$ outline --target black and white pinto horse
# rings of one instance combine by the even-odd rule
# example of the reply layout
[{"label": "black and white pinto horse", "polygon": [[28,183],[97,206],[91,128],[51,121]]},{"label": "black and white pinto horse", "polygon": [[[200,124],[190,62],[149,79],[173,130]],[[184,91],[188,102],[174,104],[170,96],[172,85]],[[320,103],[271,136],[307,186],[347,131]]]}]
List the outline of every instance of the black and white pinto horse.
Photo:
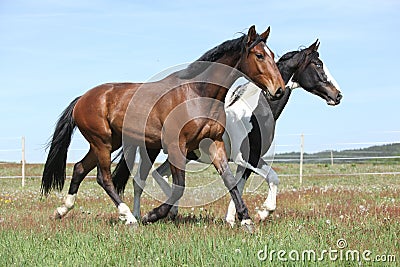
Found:
[{"label": "black and white pinto horse", "polygon": [[[288,52],[278,60],[277,65],[286,84],[285,94],[280,100],[270,101],[256,85],[248,83],[239,87],[232,92],[228,93],[225,103],[226,119],[226,131],[224,135],[224,140],[227,152],[231,161],[237,164],[236,178],[238,182],[238,189],[242,195],[246,180],[254,172],[264,178],[269,186],[268,196],[257,215],[262,222],[276,209],[276,198],[279,181],[278,176],[262,157],[267,153],[273,141],[276,121],[285,107],[294,88],[301,87],[307,91],[324,99],[328,105],[338,105],[342,97],[339,87],[319,57],[318,49],[319,45],[318,40],[309,47],[299,51]],[[140,160],[138,170],[134,178],[134,204],[133,215],[140,219],[140,199],[147,177],[152,165]],[[168,159],[151,174],[167,196],[171,194],[171,187],[163,177],[171,175]],[[115,185],[118,192],[123,192],[130,174],[123,155],[120,160],[112,176],[124,176],[123,183]],[[226,221],[233,226],[235,222],[236,209],[231,199],[226,217]],[[207,153],[208,149],[200,149],[203,151],[195,151],[187,155],[188,161],[195,160],[204,162],[204,158],[199,156]],[[176,216],[178,209],[177,202],[170,212],[170,216]],[[140,154],[145,153],[144,150],[139,149]]]}]

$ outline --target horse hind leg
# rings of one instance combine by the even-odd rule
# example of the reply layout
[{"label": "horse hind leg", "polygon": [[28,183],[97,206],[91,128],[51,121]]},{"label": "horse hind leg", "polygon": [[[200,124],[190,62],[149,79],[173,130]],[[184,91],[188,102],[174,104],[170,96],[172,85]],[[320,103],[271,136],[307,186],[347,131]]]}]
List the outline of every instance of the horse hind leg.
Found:
[{"label": "horse hind leg", "polygon": [[53,219],[60,219],[64,217],[74,206],[76,200],[76,196],[80,185],[83,180],[86,176],[96,165],[97,160],[95,155],[92,150],[90,150],[81,161],[77,162],[74,166],[73,172],[69,189],[68,193],[64,199],[64,204],[56,209],[51,217]]},{"label": "horse hind leg", "polygon": [[99,185],[103,188],[110,197],[118,209],[119,213],[119,219],[126,222],[124,223],[128,225],[139,226],[136,219],[131,212],[128,206],[122,201],[120,197],[116,191],[112,181],[111,168],[111,149],[107,149],[107,145],[103,144],[104,145],[97,146],[97,150],[98,166],[97,181]]},{"label": "horse hind leg", "polygon": [[257,214],[257,219],[261,221],[265,221],[267,217],[271,215],[276,209],[277,204],[276,199],[278,190],[279,180],[277,173],[264,161],[260,158],[260,164],[262,165],[258,166],[267,173],[263,176],[267,182],[269,186],[269,190],[268,195],[262,206],[263,209],[258,211]]},{"label": "horse hind leg", "polygon": [[276,199],[278,188],[279,187],[275,184],[271,182],[270,184],[269,182],[269,190],[267,198],[263,204],[262,205],[263,210],[258,210],[257,213],[257,219],[261,221],[265,221],[276,209]]}]

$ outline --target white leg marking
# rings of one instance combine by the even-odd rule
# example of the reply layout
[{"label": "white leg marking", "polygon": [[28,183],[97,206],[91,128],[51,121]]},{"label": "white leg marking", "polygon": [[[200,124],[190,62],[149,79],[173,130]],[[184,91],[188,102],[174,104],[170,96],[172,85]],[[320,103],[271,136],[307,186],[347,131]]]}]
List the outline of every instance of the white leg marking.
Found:
[{"label": "white leg marking", "polygon": [[63,217],[74,207],[74,205],[76,198],[76,194],[71,195],[69,194],[65,197],[64,201],[64,205],[61,205],[63,206],[57,208],[57,211],[60,216]]},{"label": "white leg marking", "polygon": [[70,195],[68,194],[65,199],[65,206],[70,209],[72,209],[74,205],[76,198],[76,194]]},{"label": "white leg marking", "polygon": [[127,222],[124,224],[130,224],[137,225],[138,223],[136,219],[131,212],[128,206],[124,203],[120,203],[118,207],[119,213],[119,219]]},{"label": "white leg marking", "polygon": [[269,186],[269,191],[268,196],[266,200],[262,205],[266,210],[273,211],[276,209],[276,201],[277,189],[278,189],[276,184],[270,183]]},{"label": "white leg marking", "polygon": [[265,201],[262,206],[263,208],[263,210],[258,211],[258,215],[261,221],[265,221],[265,220],[276,208],[276,203],[277,187],[278,186],[273,183],[270,183],[269,186],[269,191],[267,199]]},{"label": "white leg marking", "polygon": [[235,205],[232,199],[229,204],[227,213],[226,218],[226,222],[232,227],[234,227],[235,223],[235,219],[236,211]]},{"label": "white leg marking", "polygon": [[258,213],[258,216],[261,222],[265,221],[266,219],[272,212],[267,210],[260,210],[256,213]]},{"label": "white leg marking", "polygon": [[246,231],[250,233],[254,233],[255,232],[255,228],[254,224],[251,219],[246,219],[241,221],[241,225]]},{"label": "white leg marking", "polygon": [[253,224],[253,223],[251,219],[245,219],[241,221],[241,225],[244,226],[245,225],[249,225]]}]

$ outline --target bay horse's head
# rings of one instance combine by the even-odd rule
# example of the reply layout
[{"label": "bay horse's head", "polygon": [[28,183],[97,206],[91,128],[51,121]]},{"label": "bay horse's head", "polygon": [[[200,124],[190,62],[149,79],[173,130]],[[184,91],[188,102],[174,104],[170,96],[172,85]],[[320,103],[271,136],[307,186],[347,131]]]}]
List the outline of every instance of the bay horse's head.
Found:
[{"label": "bay horse's head", "polygon": [[282,78],[278,68],[274,60],[274,53],[267,47],[266,42],[270,32],[270,26],[266,31],[259,35],[256,32],[254,24],[249,30],[247,36],[244,50],[241,57],[239,68],[248,78],[260,88],[267,93],[270,99],[279,99],[283,94],[285,88],[285,84]]},{"label": "bay horse's head", "polygon": [[328,105],[338,105],[342,99],[342,95],[339,87],[334,78],[332,77],[327,68],[319,57],[319,53],[317,51],[320,43],[317,39],[316,42],[311,45],[307,48],[299,52],[299,55],[302,59],[301,65],[295,73],[292,80],[297,83],[303,88],[309,92],[319,96],[326,101]]}]

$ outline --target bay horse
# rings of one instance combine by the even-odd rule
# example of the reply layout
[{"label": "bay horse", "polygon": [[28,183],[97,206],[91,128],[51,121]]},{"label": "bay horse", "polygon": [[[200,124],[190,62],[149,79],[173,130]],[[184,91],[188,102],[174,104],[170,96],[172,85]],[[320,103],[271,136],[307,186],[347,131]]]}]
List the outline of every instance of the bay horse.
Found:
[{"label": "bay horse", "polygon": [[[340,103],[342,96],[339,86],[319,57],[319,42],[318,40],[305,49],[286,53],[278,60],[277,65],[286,85],[284,96],[278,100],[270,100],[254,83],[248,83],[228,92],[225,108],[227,118],[226,131],[223,136],[226,150],[230,152],[229,159],[237,164],[236,179],[238,183],[238,189],[242,195],[244,186],[250,174],[254,172],[264,178],[269,186],[269,194],[262,206],[263,210],[258,211],[257,215],[261,221],[265,220],[269,214],[276,209],[276,197],[279,180],[278,176],[262,157],[269,149],[273,141],[276,122],[287,103],[293,89],[301,87],[307,91],[324,99],[328,105],[336,105]],[[134,215],[140,218],[140,197],[144,185],[137,182],[148,176],[151,166],[140,161],[138,171],[134,178]],[[170,175],[169,168],[169,162],[165,161],[152,174],[167,196],[171,194],[170,185],[162,178]],[[122,156],[114,174],[125,179],[125,185],[129,176]],[[235,222],[235,205],[231,200],[226,217],[226,221],[233,226]],[[188,154],[188,160],[200,160],[199,156],[208,152],[196,150]],[[178,211],[178,206],[174,205],[170,212],[171,217],[175,217]],[[124,190],[122,185],[117,185],[120,191]]]},{"label": "bay horse", "polygon": [[[239,77],[245,77],[259,86],[271,99],[283,96],[285,85],[273,57],[273,52],[265,45],[270,32],[270,28],[258,35],[254,26],[250,26],[247,34],[235,39],[226,41],[210,50],[183,70],[179,70],[156,82],[140,83],[108,83],[97,86],[71,102],[61,115],[56,125],[42,177],[41,188],[42,195],[48,195],[52,189],[62,190],[66,177],[65,171],[67,151],[71,141],[73,131],[77,127],[90,145],[90,149],[80,162],[75,163],[69,189],[63,205],[55,210],[53,217],[58,220],[63,217],[73,208],[79,186],[87,174],[97,166],[97,182],[104,189],[118,209],[120,219],[137,227],[137,221],[126,204],[121,199],[114,187],[111,176],[111,153],[123,146],[127,151],[130,146],[138,146],[147,152],[147,159],[151,165],[161,150],[167,151],[173,180],[172,193],[167,201],[149,212],[142,220],[144,224],[154,222],[166,216],[173,204],[182,196],[185,184],[185,160],[188,153],[198,148],[199,142],[205,138],[213,140],[215,146],[208,152],[214,155],[213,164],[230,192],[243,227],[251,232],[255,229],[248,214],[248,210],[239,192],[229,167],[223,139],[225,121],[224,102],[227,91]],[[179,108],[179,118],[170,115]],[[182,117],[187,120],[176,130],[177,123],[181,123]]]}]

